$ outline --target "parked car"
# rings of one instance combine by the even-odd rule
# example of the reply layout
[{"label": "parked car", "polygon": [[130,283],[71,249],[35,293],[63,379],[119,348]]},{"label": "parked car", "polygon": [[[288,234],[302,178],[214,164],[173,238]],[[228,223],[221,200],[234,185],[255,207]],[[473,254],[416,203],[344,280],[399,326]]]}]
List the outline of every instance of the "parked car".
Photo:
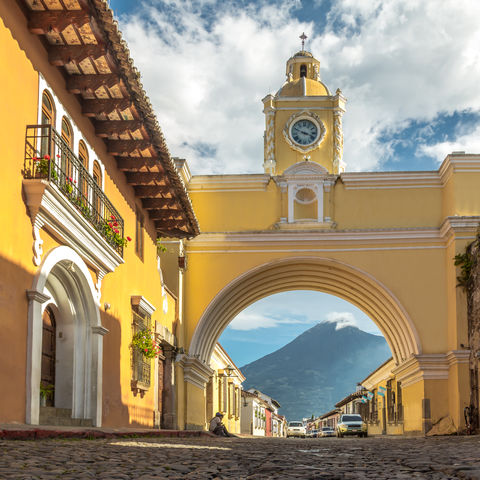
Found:
[{"label": "parked car", "polygon": [[331,437],[335,436],[335,430],[331,427],[322,427],[320,431],[319,429],[319,433],[318,436],[321,437]]},{"label": "parked car", "polygon": [[288,423],[287,430],[287,438],[290,437],[300,437],[305,438],[306,436],[306,428],[302,422],[298,421],[292,421]]},{"label": "parked car", "polygon": [[363,421],[359,414],[342,414],[337,425],[336,433],[338,437],[342,437],[345,435],[356,435],[366,437],[367,435],[367,425]]},{"label": "parked car", "polygon": [[314,429],[311,431],[311,435],[313,438],[317,438],[319,435],[320,430],[316,429]]}]

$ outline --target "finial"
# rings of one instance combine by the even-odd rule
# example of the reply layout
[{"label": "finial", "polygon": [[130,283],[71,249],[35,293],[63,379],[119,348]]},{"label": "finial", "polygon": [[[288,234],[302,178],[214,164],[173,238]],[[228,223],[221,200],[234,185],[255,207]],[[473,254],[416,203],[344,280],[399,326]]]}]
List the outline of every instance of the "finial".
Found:
[{"label": "finial", "polygon": [[303,34],[298,37],[302,40],[302,51],[304,51],[305,40],[308,38],[305,34],[304,32],[301,33]]}]

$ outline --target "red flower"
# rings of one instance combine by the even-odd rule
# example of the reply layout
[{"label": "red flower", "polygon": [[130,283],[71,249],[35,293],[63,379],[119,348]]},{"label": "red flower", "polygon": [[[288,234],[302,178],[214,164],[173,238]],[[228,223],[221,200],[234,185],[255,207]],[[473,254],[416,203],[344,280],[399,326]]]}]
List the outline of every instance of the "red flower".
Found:
[{"label": "red flower", "polygon": [[116,222],[113,223],[114,226],[118,226],[118,223]]},{"label": "red flower", "polygon": [[38,161],[38,159],[35,155],[33,158],[33,161]]},{"label": "red flower", "polygon": [[118,234],[120,232],[118,231],[120,230],[116,229],[113,231]]},{"label": "red flower", "polygon": [[128,236],[126,238],[128,239],[126,240],[130,242],[132,239]]},{"label": "red flower", "polygon": [[113,227],[112,224],[113,223],[109,223],[108,225],[111,229]]},{"label": "red flower", "polygon": [[45,155],[44,156],[45,161],[46,160],[50,160],[50,156],[47,154]]},{"label": "red flower", "polygon": [[115,220],[115,216],[111,215],[110,218],[113,220]]},{"label": "red flower", "polygon": [[77,183],[75,179],[73,182],[75,185]]},{"label": "red flower", "polygon": [[62,156],[59,154],[56,155],[58,159],[59,158]]},{"label": "red flower", "polygon": [[68,179],[71,183],[72,181],[72,177],[68,177]]}]

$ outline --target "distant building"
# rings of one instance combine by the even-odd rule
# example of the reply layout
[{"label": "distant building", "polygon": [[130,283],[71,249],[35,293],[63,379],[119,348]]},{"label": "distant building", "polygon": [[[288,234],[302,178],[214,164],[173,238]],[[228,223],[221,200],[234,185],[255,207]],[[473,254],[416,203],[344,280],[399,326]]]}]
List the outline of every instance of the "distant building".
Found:
[{"label": "distant building", "polygon": [[257,436],[266,436],[266,414],[265,412],[268,407],[268,403],[262,399],[255,393],[248,391],[242,391],[241,423],[241,433]]},{"label": "distant building", "polygon": [[365,404],[364,420],[367,422],[369,434],[387,434],[391,435],[404,433],[404,424],[402,392],[402,385],[393,372],[395,365],[394,360],[390,358],[371,373],[360,384],[370,392],[370,397]]},{"label": "distant building", "polygon": [[340,414],[338,409],[334,409],[324,414],[319,417],[320,422],[319,423],[319,428],[324,427],[330,427],[334,429],[336,429],[337,423],[338,423],[338,419]]},{"label": "distant building", "polygon": [[214,372],[207,386],[206,413],[206,420],[207,422],[214,417],[217,411],[224,413],[223,422],[230,433],[241,433],[241,419],[242,387],[241,385],[245,378],[240,370],[219,343],[217,343],[213,353],[210,365]]}]

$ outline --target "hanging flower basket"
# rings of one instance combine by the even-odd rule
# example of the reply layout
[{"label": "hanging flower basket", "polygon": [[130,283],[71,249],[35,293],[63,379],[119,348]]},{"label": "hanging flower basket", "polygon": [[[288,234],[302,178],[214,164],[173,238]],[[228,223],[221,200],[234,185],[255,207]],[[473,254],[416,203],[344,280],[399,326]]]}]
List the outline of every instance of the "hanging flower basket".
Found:
[{"label": "hanging flower basket", "polygon": [[134,334],[132,341],[131,346],[138,351],[145,357],[150,359],[155,358],[160,354],[160,349],[154,339],[154,334],[148,330],[142,330]]}]

